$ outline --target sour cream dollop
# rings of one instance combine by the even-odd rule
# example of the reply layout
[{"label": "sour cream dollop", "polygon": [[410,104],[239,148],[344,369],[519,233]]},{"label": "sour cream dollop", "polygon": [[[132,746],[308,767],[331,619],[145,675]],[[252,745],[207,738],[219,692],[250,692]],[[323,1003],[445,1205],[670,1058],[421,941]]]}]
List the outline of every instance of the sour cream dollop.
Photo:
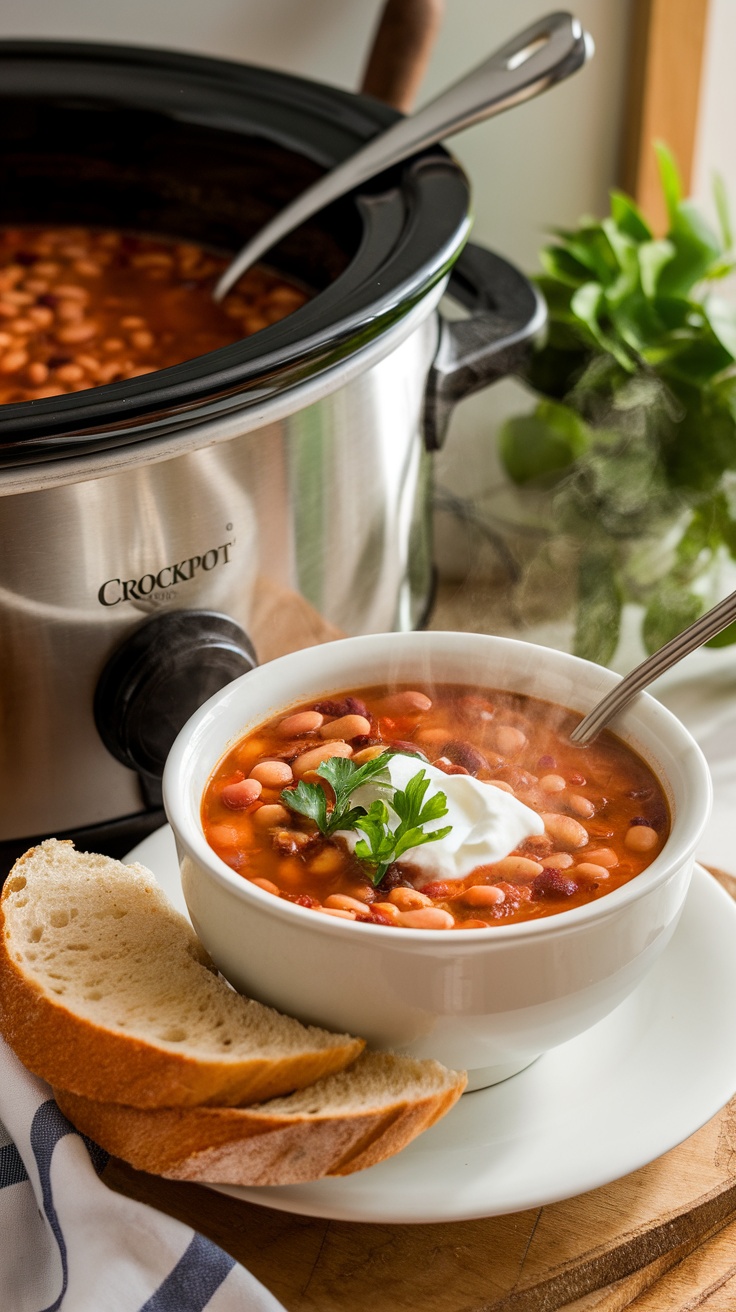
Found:
[{"label": "sour cream dollop", "polygon": [[[451,824],[451,831],[443,838],[407,851],[400,858],[402,865],[412,866],[417,873],[412,877],[417,888],[438,879],[462,879],[478,866],[495,863],[510,853],[529,836],[544,833],[544,824],[540,816],[510,793],[467,775],[450,775],[414,756],[398,754],[390,758],[387,769],[392,787],[404,790],[410,779],[423,768],[430,784],[424,800],[442,791],[447,799],[447,814],[438,820],[428,822],[423,829],[428,833]],[[380,799],[387,802],[393,829],[399,821],[388,800],[386,787],[372,779],[352,794],[351,803],[368,808],[373,801]],[[364,835],[354,830],[337,832],[352,851]]]}]

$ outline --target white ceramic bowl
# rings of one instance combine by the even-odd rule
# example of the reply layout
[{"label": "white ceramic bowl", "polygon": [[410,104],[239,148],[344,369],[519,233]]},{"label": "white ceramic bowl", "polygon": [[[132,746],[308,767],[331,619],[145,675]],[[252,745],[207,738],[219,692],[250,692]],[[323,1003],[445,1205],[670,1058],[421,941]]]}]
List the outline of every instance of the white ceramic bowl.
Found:
[{"label": "white ceramic bowl", "polygon": [[566,654],[514,640],[472,634],[422,632],[357,637],[294,653],[269,663],[231,683],[196,712],[175,741],[164,774],[164,802],[177,842],[184,895],[197,933],[223,974],[241,991],[307,1021],[364,1036],[372,1046],[432,1057],[469,1072],[469,1088],[484,1086],[517,1072],[545,1051],[584,1031],[616,1007],[637,985],[670,940],[685,901],[698,841],[711,812],[711,784],[706,763],[694,740],[674,716],[644,693],[617,720],[616,731],[650,765],[665,790],[672,816],[672,831],[661,853],[640,876],[595,902],[534,921],[463,932],[397,929],[329,918],[272,896],[233,872],[206,843],[200,819],[202,793],[217,762],[239,737],[282,709],[315,697],[382,682],[456,682],[528,693],[585,713],[619,678],[609,671]]}]

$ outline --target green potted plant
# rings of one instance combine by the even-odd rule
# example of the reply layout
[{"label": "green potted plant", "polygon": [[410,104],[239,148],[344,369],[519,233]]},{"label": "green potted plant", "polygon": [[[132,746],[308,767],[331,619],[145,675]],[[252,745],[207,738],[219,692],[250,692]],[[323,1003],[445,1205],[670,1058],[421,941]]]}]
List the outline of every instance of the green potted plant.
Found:
[{"label": "green potted plant", "polygon": [[[666,237],[657,239],[634,201],[617,190],[611,194],[610,214],[602,220],[584,219],[575,231],[559,231],[541,253],[543,272],[537,280],[550,308],[547,339],[532,356],[523,382],[537,397],[533,411],[506,419],[498,435],[501,463],[519,498],[534,508],[535,550],[545,556],[574,612],[573,652],[603,664],[610,664],[619,645],[625,608],[634,606],[643,650],[652,651],[694,619],[717,598],[716,569],[726,560],[736,560],[736,307],[714,294],[714,285],[735,268],[731,228],[722,183],[714,185],[718,230],[714,230],[691,201],[684,199],[674,159],[664,147],[658,146],[659,169],[670,224]],[[736,624],[713,640],[719,646],[736,642]]]}]

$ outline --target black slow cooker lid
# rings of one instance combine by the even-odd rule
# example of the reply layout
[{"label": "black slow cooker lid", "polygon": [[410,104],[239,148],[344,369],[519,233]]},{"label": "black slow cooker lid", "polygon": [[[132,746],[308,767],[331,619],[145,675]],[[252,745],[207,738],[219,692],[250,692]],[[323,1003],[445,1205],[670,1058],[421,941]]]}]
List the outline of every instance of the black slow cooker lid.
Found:
[{"label": "black slow cooker lid", "polygon": [[[0,223],[89,224],[171,235],[235,251],[280,207],[394,120],[396,112],[369,98],[262,68],[158,50],[81,43],[0,41]],[[259,402],[322,372],[362,348],[404,316],[450,269],[467,236],[469,191],[464,173],[444,150],[436,148],[418,155],[331,207],[277,246],[268,263],[316,288],[318,293],[296,313],[249,338],[157,373],[76,393],[0,407],[0,465],[17,465],[142,441]]]}]

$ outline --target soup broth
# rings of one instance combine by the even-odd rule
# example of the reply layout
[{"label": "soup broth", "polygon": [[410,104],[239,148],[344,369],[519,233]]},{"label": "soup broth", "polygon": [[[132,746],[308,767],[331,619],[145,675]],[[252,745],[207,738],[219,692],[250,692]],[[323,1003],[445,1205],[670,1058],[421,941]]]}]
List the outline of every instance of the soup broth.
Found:
[{"label": "soup broth", "polygon": [[[269,893],[316,912],[363,923],[409,928],[486,929],[506,923],[534,920],[598,899],[637,876],[661,851],[670,829],[667,801],[652,771],[628,746],[607,731],[585,748],[570,743],[569,735],[581,717],[565,708],[525,695],[450,685],[373,686],[310,701],[272,718],[244,737],[220,762],[204,792],[201,821],[208,843],[231,868]],[[376,867],[352,854],[341,837],[323,835],[314,821],[289,808],[289,797],[301,779],[325,789],[328,811],[335,798],[330,785],[315,773],[321,762],[338,755],[360,766],[388,750],[414,755],[418,772],[428,763],[448,775],[471,775],[486,786],[507,791],[540,816],[545,832],[530,836],[499,861],[477,866],[464,879],[419,879],[409,850],[376,881]]]},{"label": "soup broth", "polygon": [[305,303],[308,294],[276,273],[258,265],[246,273],[221,305],[212,301],[212,288],[230,260],[194,244],[114,231],[79,228],[50,229],[0,228],[0,403],[31,401],[137,377],[182,362],[233,343],[281,319]]}]

